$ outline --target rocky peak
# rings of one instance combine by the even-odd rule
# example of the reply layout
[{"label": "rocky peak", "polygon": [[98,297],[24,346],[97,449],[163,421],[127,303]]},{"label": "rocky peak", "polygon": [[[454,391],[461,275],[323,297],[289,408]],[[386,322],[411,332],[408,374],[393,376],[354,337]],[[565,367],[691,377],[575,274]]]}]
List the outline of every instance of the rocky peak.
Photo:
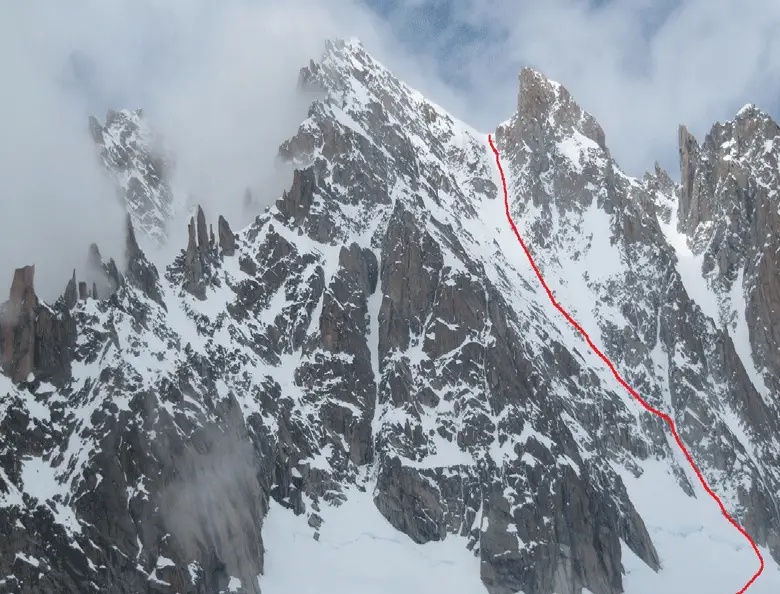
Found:
[{"label": "rocky peak", "polygon": [[[582,109],[573,99],[565,87],[530,68],[524,68],[519,75],[517,111],[510,119],[496,128],[495,141],[502,155],[502,161],[514,172],[526,171],[527,175],[520,176],[530,184],[522,193],[534,206],[544,209],[555,207],[560,214],[583,208],[599,193],[596,188],[614,185],[612,160],[601,127],[592,115]],[[601,196],[613,203],[616,192],[611,189]],[[543,218],[553,217],[551,212]],[[615,208],[616,204],[612,204],[608,208]],[[588,186],[595,191],[587,191]]]},{"label": "rocky peak", "polygon": [[686,126],[680,125],[678,131],[678,137],[681,177],[681,185],[680,206],[679,211],[682,215],[679,220],[680,227],[679,231],[686,232],[687,228],[685,222],[690,218],[687,214],[691,212],[692,207],[691,203],[696,170],[699,156],[699,145],[695,138],[688,130]]},{"label": "rocky peak", "polygon": [[[680,230],[694,238],[700,225],[711,225],[725,212],[736,210],[748,218],[757,205],[754,196],[759,189],[749,187],[751,172],[758,174],[761,184],[769,183],[776,168],[780,154],[780,128],[771,117],[750,103],[742,108],[733,120],[715,124],[700,145],[684,125],[679,128],[679,145],[682,191],[680,201]],[[726,192],[711,192],[721,183],[729,187]]]},{"label": "rocky peak", "polygon": [[[205,298],[205,289],[202,284],[203,274],[203,265],[201,255],[196,237],[196,226],[195,219],[193,216],[188,224],[188,242],[185,257],[185,282],[184,286],[186,290],[202,299]],[[198,213],[202,212],[199,206]]]},{"label": "rocky peak", "polygon": [[136,226],[142,234],[157,242],[164,241],[168,223],[173,216],[174,204],[173,194],[168,182],[170,158],[163,153],[145,119],[142,109],[130,110],[108,111],[104,125],[92,116],[89,120],[90,132],[98,147],[104,165],[115,179],[124,203]]},{"label": "rocky peak", "polygon": [[198,206],[196,218],[197,220],[197,247],[199,251],[204,252],[209,248],[209,235],[204,212],[200,206]]},{"label": "rocky peak", "polygon": [[772,165],[776,164],[780,146],[776,146],[776,142],[780,140],[780,127],[772,117],[754,105],[748,104],[739,111],[733,120],[725,123],[715,123],[704,143],[712,143],[713,150],[719,147],[724,153],[724,158],[729,158],[736,160],[748,160],[755,163],[770,159]]},{"label": "rocky peak", "polygon": [[162,297],[162,292],[159,280],[159,274],[155,266],[148,260],[138,244],[135,233],[132,216],[128,214],[126,218],[126,247],[125,251],[126,261],[126,270],[125,277],[128,283],[139,289],[150,299],[162,307],[166,307]]},{"label": "rocky peak", "polygon": [[573,243],[572,229],[583,229],[585,213],[593,210],[596,217],[610,219],[609,228],[605,229],[613,242],[636,241],[643,235],[654,233],[655,208],[644,186],[633,182],[621,172],[611,156],[601,127],[592,115],[582,109],[574,100],[566,88],[532,69],[526,67],[520,72],[517,113],[496,128],[495,141],[504,166],[515,184],[510,197],[510,208],[515,219],[527,221],[529,227],[524,230],[536,252],[537,262],[544,269],[547,260],[555,261],[557,254]]},{"label": "rocky peak", "polygon": [[65,305],[68,310],[72,309],[76,304],[78,300],[78,290],[76,274],[75,268],[73,271],[72,277],[67,284],[63,296],[63,300]]},{"label": "rocky peak", "polygon": [[745,105],[731,121],[715,124],[700,145],[684,127],[680,127],[680,160],[682,183],[679,206],[679,229],[687,234],[692,251],[702,257],[702,272],[717,295],[720,322],[733,330],[743,318],[749,332],[749,343],[743,347],[743,357],[749,366],[756,365],[755,378],[763,377],[768,386],[780,387],[780,357],[776,347],[780,336],[780,233],[780,127],[771,117],[753,105]]},{"label": "rocky peak", "polygon": [[236,246],[236,238],[227,220],[221,215],[218,217],[218,230],[219,242],[222,252],[225,256],[231,256],[235,254]]},{"label": "rocky peak", "polygon": [[3,366],[8,376],[15,382],[23,381],[33,372],[34,363],[35,327],[34,329],[35,311],[38,303],[34,288],[34,276],[35,270],[34,265],[20,268],[15,270],[11,287],[9,300],[3,305],[0,314],[0,331],[3,341]]},{"label": "rocky peak", "polygon": [[70,351],[74,338],[75,329],[67,311],[58,311],[41,302],[37,298],[34,287],[35,266],[30,265],[15,270],[8,301],[0,305],[0,339],[2,343],[1,369],[14,382],[30,381],[34,377],[51,381],[58,385],[67,378],[70,372]]},{"label": "rocky peak", "polygon": [[[773,137],[777,135],[777,122],[766,112],[754,104],[748,103],[741,108],[737,113],[732,123],[743,130],[740,134],[743,138],[754,137],[758,134],[763,134],[764,137]],[[721,125],[716,122],[715,126]]]},{"label": "rocky peak", "polygon": [[733,120],[723,123],[716,123],[700,145],[684,125],[680,127],[680,150],[681,186],[679,213],[679,229],[690,237],[694,251],[699,254],[709,247],[714,239],[721,243],[726,234],[732,237],[729,253],[723,251],[716,261],[711,259],[707,266],[711,271],[716,265],[725,278],[733,279],[737,271],[735,267],[749,247],[757,248],[763,245],[765,237],[774,235],[773,221],[778,200],[777,183],[780,179],[780,171],[777,166],[780,155],[780,128],[772,118],[754,106],[748,105],[741,109]]},{"label": "rocky peak", "polygon": [[144,257],[143,253],[138,243],[135,233],[132,216],[128,214],[125,220],[125,258],[128,263],[134,260],[140,259]]},{"label": "rocky peak", "polygon": [[669,192],[674,192],[677,188],[677,184],[672,179],[668,172],[656,161],[654,165],[654,170],[652,174],[648,172],[645,179],[650,180],[657,186],[660,191]]},{"label": "rocky peak", "polygon": [[522,69],[519,78],[519,89],[517,107],[517,124],[522,132],[541,135],[549,132],[550,128],[559,128],[569,133],[575,130],[596,143],[602,150],[607,151],[603,130],[593,116],[584,110],[574,101],[566,87],[547,78],[539,72],[527,67]]},{"label": "rocky peak", "polygon": [[207,287],[212,284],[219,285],[219,280],[214,276],[219,258],[219,250],[222,249],[222,255],[234,255],[236,247],[236,240],[227,221],[220,215],[218,219],[219,247],[217,243],[212,224],[207,224],[206,216],[202,208],[198,204],[195,216],[191,218],[188,224],[188,244],[179,259],[173,277],[180,280],[184,289],[201,300],[205,300]]},{"label": "rocky peak", "polygon": [[88,259],[87,264],[88,268],[93,269],[99,269],[103,264],[103,259],[100,253],[99,247],[94,242],[89,245],[88,251]]},{"label": "rocky peak", "polygon": [[96,299],[101,298],[107,298],[115,292],[121,284],[122,279],[114,260],[110,259],[106,262],[101,255],[97,244],[93,243],[89,247],[85,277],[85,281],[92,284],[92,291],[91,296]]},{"label": "rocky peak", "polygon": [[18,312],[18,316],[33,310],[37,304],[37,300],[34,289],[34,283],[35,265],[30,265],[15,270],[11,287],[10,292],[9,304],[14,312]]}]

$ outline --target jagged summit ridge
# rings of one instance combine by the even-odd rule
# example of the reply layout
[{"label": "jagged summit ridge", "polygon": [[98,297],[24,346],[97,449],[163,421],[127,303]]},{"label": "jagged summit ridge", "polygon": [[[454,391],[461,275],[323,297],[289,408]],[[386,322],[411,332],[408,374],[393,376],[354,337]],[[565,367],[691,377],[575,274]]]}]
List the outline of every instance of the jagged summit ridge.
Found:
[{"label": "jagged summit ridge", "polygon": [[684,177],[681,191],[678,227],[689,239],[688,244],[693,254],[700,259],[700,267],[713,294],[713,314],[720,322],[739,334],[743,359],[749,362],[754,380],[766,398],[777,391],[780,366],[776,345],[780,332],[777,322],[780,311],[780,282],[778,274],[778,255],[780,248],[780,167],[780,127],[769,115],[751,105],[741,109],[733,121],[715,124],[700,145],[686,130],[681,129],[680,159]]},{"label": "jagged summit ridge", "polygon": [[[549,79],[536,70],[526,67],[521,70],[519,77],[519,88],[517,110],[517,116],[520,126],[540,126],[545,120],[550,126],[575,130],[594,142],[603,150],[607,150],[603,131],[592,115],[581,109],[564,86]],[[526,129],[524,133],[528,134],[530,130]],[[539,133],[539,129],[533,131]]]}]

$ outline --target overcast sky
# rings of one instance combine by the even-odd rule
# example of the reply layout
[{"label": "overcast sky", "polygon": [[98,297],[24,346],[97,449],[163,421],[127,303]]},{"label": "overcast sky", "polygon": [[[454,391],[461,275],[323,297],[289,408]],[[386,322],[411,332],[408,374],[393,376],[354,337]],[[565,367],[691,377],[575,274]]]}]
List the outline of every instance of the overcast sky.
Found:
[{"label": "overcast sky", "polygon": [[35,261],[40,282],[57,293],[95,239],[106,254],[122,257],[121,213],[95,163],[85,123],[88,113],[103,118],[106,108],[144,108],[178,158],[180,183],[201,192],[212,211],[239,196],[248,180],[267,188],[269,202],[278,188],[270,181],[270,163],[279,143],[293,133],[307,106],[294,98],[296,71],[319,53],[324,37],[358,36],[370,52],[402,78],[478,129],[489,132],[514,112],[519,68],[528,64],[566,86],[581,105],[600,120],[614,157],[631,174],[640,175],[658,159],[677,178],[677,124],[686,123],[700,139],[715,120],[730,119],[743,104],[750,101],[777,116],[780,93],[780,2],[773,0],[304,0],[295,2],[284,0],[31,0],[0,3],[0,116],[3,120],[0,146],[0,274],[10,279],[10,268]]}]

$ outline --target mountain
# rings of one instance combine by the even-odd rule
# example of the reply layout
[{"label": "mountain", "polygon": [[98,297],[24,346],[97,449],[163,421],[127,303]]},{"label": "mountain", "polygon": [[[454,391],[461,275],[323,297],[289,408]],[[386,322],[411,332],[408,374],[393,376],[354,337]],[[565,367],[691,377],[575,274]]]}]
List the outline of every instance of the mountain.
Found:
[{"label": "mountain", "polygon": [[[144,191],[129,193],[125,268],[89,250],[94,280],[72,279],[59,301],[46,305],[34,295],[34,267],[18,269],[0,320],[4,374],[0,377],[0,583],[8,592],[375,593],[628,594],[739,591],[758,569],[758,560],[744,537],[723,517],[660,419],[641,407],[548,299],[506,219],[500,178],[488,139],[394,77],[357,42],[338,40],[300,72],[300,87],[322,92],[296,133],[278,151],[296,169],[289,189],[248,227],[234,232],[224,217],[199,209],[189,224],[188,243],[165,270],[155,267],[140,248],[136,233],[160,235],[168,197],[164,167],[147,158],[137,117],[124,113],[101,128],[104,164]],[[760,547],[767,566],[749,592],[776,593],[780,587],[780,463],[777,348],[777,124],[753,107],[713,129],[702,145],[681,129],[681,185],[658,167],[639,180],[625,175],[611,156],[601,127],[562,87],[529,68],[520,73],[517,112],[493,134],[507,178],[510,213],[553,293],[649,403],[671,417],[707,482]]]},{"label": "mountain", "polygon": [[169,223],[173,219],[176,204],[169,180],[173,163],[158,144],[152,131],[146,121],[143,110],[108,111],[105,125],[100,124],[96,118],[90,116],[89,125],[91,134],[99,150],[102,163],[116,181],[121,199],[132,219],[134,226],[153,242],[158,244],[164,242]]}]

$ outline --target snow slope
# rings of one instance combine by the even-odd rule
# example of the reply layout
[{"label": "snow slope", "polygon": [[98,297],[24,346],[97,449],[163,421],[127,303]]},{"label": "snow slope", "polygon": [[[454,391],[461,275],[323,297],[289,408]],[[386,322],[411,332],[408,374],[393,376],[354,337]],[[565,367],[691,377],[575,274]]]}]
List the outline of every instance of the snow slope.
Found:
[{"label": "snow slope", "polygon": [[[317,541],[312,538],[314,530],[308,525],[305,516],[295,516],[278,507],[272,507],[265,525],[265,536],[272,545],[268,548],[267,571],[260,581],[264,592],[270,594],[338,592],[344,594],[425,594],[432,591],[445,591],[454,594],[471,594],[484,591],[479,576],[479,559],[466,550],[466,539],[453,537],[440,542],[419,545],[395,529],[380,515],[369,493],[355,490],[347,494],[347,500],[341,507],[324,510],[324,526]],[[299,571],[289,571],[290,563],[297,560],[305,564]]]}]

